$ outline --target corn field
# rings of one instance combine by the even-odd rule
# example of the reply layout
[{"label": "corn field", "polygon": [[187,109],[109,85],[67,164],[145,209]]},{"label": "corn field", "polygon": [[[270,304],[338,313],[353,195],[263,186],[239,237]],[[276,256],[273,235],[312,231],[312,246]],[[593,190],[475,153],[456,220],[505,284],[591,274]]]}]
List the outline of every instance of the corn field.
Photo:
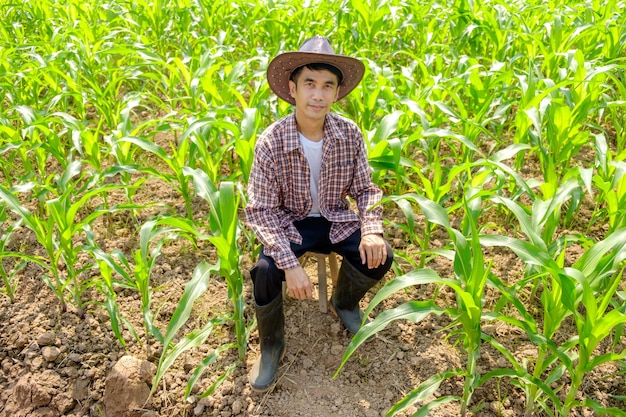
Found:
[{"label": "corn field", "polygon": [[[610,362],[622,380],[626,370],[626,292],[623,283],[626,249],[626,3],[614,0],[558,1],[477,0],[433,1],[378,0],[308,1],[108,0],[104,1],[0,0],[0,274],[5,301],[12,304],[20,294],[24,271],[33,267],[63,308],[81,317],[95,309],[109,316],[111,333],[122,347],[132,339],[153,339],[161,345],[153,391],[175,361],[188,350],[211,341],[215,331],[234,332],[233,343],[218,346],[191,370],[185,395],[189,395],[198,380],[225,351],[237,351],[236,359],[203,394],[210,395],[245,358],[254,323],[246,309],[244,272],[260,247],[241,216],[256,138],[265,127],[292,110],[272,94],[265,80],[266,65],[277,53],[294,50],[310,35],[327,35],[338,53],[360,58],[368,68],[362,83],[333,109],[357,122],[364,134],[375,182],[383,189],[386,227],[399,232],[393,273],[366,307],[375,319],[356,334],[345,351],[337,376],[365,342],[398,319],[418,323],[433,314],[451,319],[446,331],[465,355],[465,363],[425,378],[387,411],[387,415],[430,415],[447,403],[457,403],[463,416],[480,410],[472,396],[492,380],[504,381],[523,392],[525,416],[626,415],[626,392],[608,393],[602,401],[583,388],[591,372]],[[158,307],[152,300],[159,289],[150,277],[163,248],[175,240],[211,254],[196,266],[166,326],[157,323]],[[229,310],[209,316],[202,327],[188,328],[194,302],[216,281],[228,286]],[[509,351],[505,341],[482,330],[495,323],[513,328],[534,343],[537,357],[522,362]],[[179,206],[136,200],[136,193],[155,179],[181,201]],[[389,309],[379,308],[386,299],[427,284],[437,289],[431,299],[414,299]],[[117,299],[120,290],[138,294],[143,329],[134,328]],[[522,267],[505,277],[495,271],[493,253],[512,252]],[[500,353],[505,366],[482,373],[477,365],[486,346]],[[131,248],[113,248],[105,244],[122,225],[120,218],[135,240]],[[458,394],[433,396],[440,386],[453,378],[463,381]],[[449,260],[452,273],[445,276],[430,267],[434,260]],[[448,290],[455,302],[444,302],[437,296]],[[194,209],[200,200],[207,211]]]}]

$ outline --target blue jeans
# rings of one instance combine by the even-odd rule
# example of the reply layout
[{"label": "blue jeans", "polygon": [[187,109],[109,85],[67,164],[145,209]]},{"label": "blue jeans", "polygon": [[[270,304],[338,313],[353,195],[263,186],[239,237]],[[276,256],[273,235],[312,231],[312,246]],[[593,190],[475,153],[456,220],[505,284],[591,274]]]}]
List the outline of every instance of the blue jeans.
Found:
[{"label": "blue jeans", "polygon": [[[362,264],[359,249],[362,233],[358,230],[346,239],[335,244],[331,243],[329,237],[331,222],[322,217],[308,217],[293,224],[302,236],[302,244],[291,243],[291,249],[296,257],[300,257],[307,252],[328,253],[334,252],[343,257],[343,262],[348,262],[366,276],[372,279],[381,280],[391,267],[393,259],[393,254],[390,246],[387,242],[387,260],[377,268],[369,269],[366,264]],[[258,262],[250,271],[253,283],[255,302],[260,306],[268,304],[282,292],[282,283],[285,279],[284,271],[277,268],[273,259],[263,254],[263,249],[261,251]]]}]

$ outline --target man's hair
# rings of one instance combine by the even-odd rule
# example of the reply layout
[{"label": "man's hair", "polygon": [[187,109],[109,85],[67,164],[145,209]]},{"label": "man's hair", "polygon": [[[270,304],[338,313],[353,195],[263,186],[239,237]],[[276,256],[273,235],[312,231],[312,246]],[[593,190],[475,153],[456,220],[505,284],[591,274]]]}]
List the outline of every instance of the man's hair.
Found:
[{"label": "man's hair", "polygon": [[311,63],[299,67],[293,70],[290,76],[290,80],[297,84],[298,79],[304,67],[312,71],[316,71],[327,70],[334,74],[337,78],[338,84],[340,86],[343,80],[343,75],[341,71],[336,67],[332,65],[324,63]]}]

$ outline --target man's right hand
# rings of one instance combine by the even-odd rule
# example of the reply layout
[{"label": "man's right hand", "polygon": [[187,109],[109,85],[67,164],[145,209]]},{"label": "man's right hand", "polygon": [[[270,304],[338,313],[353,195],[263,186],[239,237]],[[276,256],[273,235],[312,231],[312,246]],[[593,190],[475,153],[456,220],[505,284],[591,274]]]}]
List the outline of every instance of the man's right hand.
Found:
[{"label": "man's right hand", "polygon": [[297,299],[312,299],[313,297],[314,288],[308,276],[302,267],[298,265],[298,267],[284,271],[287,288],[290,297]]}]

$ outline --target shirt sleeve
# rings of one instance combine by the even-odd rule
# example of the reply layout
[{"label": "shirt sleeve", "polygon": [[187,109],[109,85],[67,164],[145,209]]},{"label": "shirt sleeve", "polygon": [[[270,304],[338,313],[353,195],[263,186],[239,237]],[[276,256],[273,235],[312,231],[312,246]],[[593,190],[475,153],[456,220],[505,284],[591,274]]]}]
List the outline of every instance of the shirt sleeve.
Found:
[{"label": "shirt sleeve", "polygon": [[300,265],[291,249],[288,230],[292,227],[291,220],[282,208],[281,190],[275,170],[274,157],[268,144],[268,140],[259,139],[255,148],[255,153],[248,186],[248,199],[245,210],[247,221],[264,247],[264,254],[273,258],[278,268],[284,270],[294,268]]},{"label": "shirt sleeve", "polygon": [[382,192],[378,186],[372,182],[372,170],[367,157],[363,135],[357,127],[355,130],[357,151],[355,157],[355,166],[354,177],[350,193],[356,203],[361,219],[361,232],[362,236],[370,234],[383,234],[383,224],[382,220],[383,210],[381,205],[377,205],[380,201],[382,197]]}]

